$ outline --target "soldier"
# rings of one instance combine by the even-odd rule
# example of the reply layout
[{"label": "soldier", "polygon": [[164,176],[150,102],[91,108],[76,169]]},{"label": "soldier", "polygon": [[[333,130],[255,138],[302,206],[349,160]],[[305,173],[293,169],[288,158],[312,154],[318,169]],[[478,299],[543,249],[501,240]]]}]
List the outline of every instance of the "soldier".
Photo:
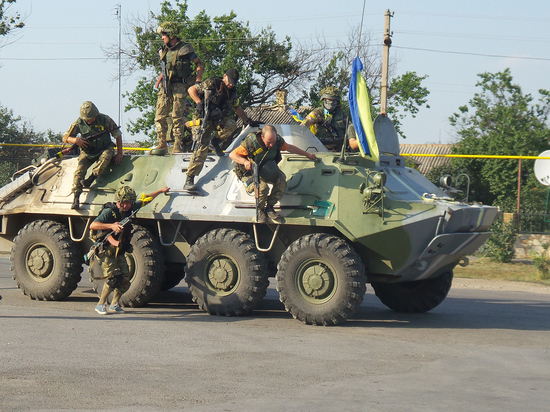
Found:
[{"label": "soldier", "polygon": [[[157,99],[155,121],[157,130],[158,144],[153,150],[166,151],[167,147],[166,140],[168,128],[167,118],[172,105],[172,111],[174,147],[173,153],[182,152],[182,144],[184,132],[186,95],[188,87],[201,82],[204,69],[204,63],[196,54],[193,47],[189,44],[183,42],[176,36],[173,24],[166,22],[156,29],[161,34],[164,44],[158,51],[161,64],[165,68],[159,77],[155,86],[159,89]],[[191,62],[196,65],[196,77],[192,72]],[[161,82],[163,87],[158,87]]]},{"label": "soldier", "polygon": [[[111,159],[117,164],[123,159],[122,146],[122,138],[121,133],[117,125],[109,116],[100,113],[95,105],[90,101],[85,101],[80,108],[80,117],[72,124],[67,132],[63,136],[63,143],[75,144],[82,150],[78,158],[78,165],[74,175],[72,192],[74,193],[74,199],[71,208],[76,209],[80,208],[79,198],[84,188],[88,188],[109,166]],[[86,172],[97,161],[97,165],[93,168],[92,173],[88,178],[84,179]],[[116,156],[113,147],[111,136],[115,138],[117,151]],[[95,137],[90,140],[86,140],[93,136]]]},{"label": "soldier", "polygon": [[[282,197],[286,188],[286,176],[278,167],[276,162],[281,159],[281,150],[305,156],[311,160],[317,161],[315,154],[307,152],[293,145],[288,144],[277,132],[274,126],[266,125],[258,132],[250,133],[235,150],[228,155],[236,163],[234,171],[237,175],[246,185],[249,193],[254,190],[253,182],[249,182],[252,175],[252,162],[256,163],[260,169],[259,206],[260,211],[259,218],[259,223],[267,223],[267,218],[276,223],[281,223],[281,219],[278,213],[274,211],[274,206]],[[270,192],[268,183],[273,185]]]},{"label": "soldier", "polygon": [[[259,123],[250,119],[239,105],[235,86],[239,78],[239,73],[236,69],[232,68],[227,70],[223,77],[213,77],[206,80],[189,88],[189,94],[196,104],[195,112],[193,117],[194,121],[205,118],[205,105],[208,105],[208,115],[202,136],[198,136],[200,126],[194,126],[193,131],[193,139],[200,139],[200,145],[193,154],[188,169],[184,190],[195,190],[194,178],[200,174],[209,150],[209,145],[212,139],[212,133],[216,130],[220,139],[225,140],[230,137],[237,127],[235,120],[229,115],[232,107],[239,117],[251,127],[258,127]],[[205,91],[210,92],[208,101],[204,101]],[[215,146],[218,155],[223,155],[223,151]]]},{"label": "soldier", "polygon": [[[324,145],[330,150],[340,150],[342,145],[346,130],[347,116],[345,115],[340,103],[340,92],[335,86],[330,86],[321,90],[321,98],[323,106],[315,109],[308,114],[303,125],[307,127],[313,124],[316,130],[315,134]],[[350,122],[347,129],[350,146],[353,150],[357,149],[355,138],[355,129]]]},{"label": "soldier", "polygon": [[[104,315],[111,313],[125,313],[120,306],[119,301],[123,293],[127,291],[130,285],[130,273],[125,253],[131,253],[131,245],[132,229],[130,223],[123,227],[120,223],[124,218],[130,216],[133,211],[137,210],[152,200],[160,194],[168,192],[169,188],[165,187],[138,200],[135,192],[130,186],[121,186],[115,194],[116,203],[106,203],[99,215],[90,225],[91,237],[94,241],[101,240],[108,235],[107,244],[96,254],[101,266],[106,281],[103,287],[99,301],[95,309],[97,313]],[[113,298],[109,309],[106,308],[106,300],[114,289]]]}]

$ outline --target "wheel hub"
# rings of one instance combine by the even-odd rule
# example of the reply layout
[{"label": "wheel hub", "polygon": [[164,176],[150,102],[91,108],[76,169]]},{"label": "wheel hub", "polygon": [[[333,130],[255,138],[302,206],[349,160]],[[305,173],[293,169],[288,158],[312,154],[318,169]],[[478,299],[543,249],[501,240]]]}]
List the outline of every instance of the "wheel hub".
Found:
[{"label": "wheel hub", "polygon": [[208,272],[208,277],[210,282],[213,287],[219,290],[227,291],[234,287],[237,281],[238,277],[238,271],[233,262],[228,258],[219,258],[213,261],[210,266]]},{"label": "wheel hub", "polygon": [[322,299],[331,294],[334,289],[334,276],[331,270],[324,264],[317,262],[304,269],[302,276],[302,287],[305,294],[310,297],[317,299]]},{"label": "wheel hub", "polygon": [[27,267],[30,274],[36,277],[41,278],[46,278],[51,274],[53,269],[54,261],[51,251],[47,247],[43,246],[37,246],[31,250],[27,257]]}]

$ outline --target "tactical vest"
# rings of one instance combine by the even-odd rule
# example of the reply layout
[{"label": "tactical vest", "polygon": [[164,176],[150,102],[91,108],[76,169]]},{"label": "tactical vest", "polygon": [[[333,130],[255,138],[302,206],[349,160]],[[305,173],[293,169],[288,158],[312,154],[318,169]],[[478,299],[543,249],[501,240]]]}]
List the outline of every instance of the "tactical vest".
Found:
[{"label": "tactical vest", "polygon": [[[281,159],[280,148],[284,145],[284,141],[281,136],[277,134],[277,139],[275,144],[270,150],[265,146],[261,140],[261,131],[250,133],[245,139],[242,144],[246,149],[248,153],[248,159],[261,166],[271,160],[275,161],[277,164]],[[247,170],[242,164],[236,164],[235,168],[235,172],[241,180],[244,176],[251,176],[253,171]]]},{"label": "tactical vest", "polygon": [[327,146],[337,144],[342,142],[345,135],[346,127],[346,118],[342,109],[339,105],[333,114],[324,114],[324,110],[325,109],[321,108],[321,113],[324,117],[325,121],[331,124],[336,131],[338,136],[337,140],[331,131],[324,126],[322,122],[317,125],[317,133],[316,135],[321,142]]},{"label": "tactical vest", "polygon": [[[99,156],[106,149],[113,146],[113,143],[111,139],[110,133],[106,133],[101,136],[88,143],[89,143],[88,147],[83,147],[81,148],[88,158],[94,158]],[[85,138],[89,137],[95,134],[106,130],[106,117],[102,114],[98,114],[94,122],[89,126],[83,119],[79,118],[77,122],[81,136]]]},{"label": "tactical vest", "polygon": [[226,88],[222,77],[213,77],[210,78],[213,82],[215,88],[212,92],[209,99],[210,106],[210,110],[217,108],[219,108],[224,116],[228,114],[231,108],[230,102],[233,100],[236,93],[236,89],[228,89]]},{"label": "tactical vest", "polygon": [[176,45],[171,48],[165,46],[158,50],[160,58],[166,62],[166,71],[170,82],[187,82],[192,73],[192,69],[191,62],[197,57],[192,46],[190,44],[179,41]]}]

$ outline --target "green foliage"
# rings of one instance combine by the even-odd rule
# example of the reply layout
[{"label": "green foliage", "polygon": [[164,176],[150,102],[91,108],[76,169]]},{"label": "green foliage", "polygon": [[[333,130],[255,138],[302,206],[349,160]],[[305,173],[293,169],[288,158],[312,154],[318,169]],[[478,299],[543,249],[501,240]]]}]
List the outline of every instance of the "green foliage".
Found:
[{"label": "green foliage", "polygon": [[12,14],[8,13],[10,8],[11,4],[15,4],[16,0],[0,0],[0,36],[5,36],[14,30],[20,28],[24,27],[24,24],[21,20],[19,13]]},{"label": "green foliage", "polygon": [[543,243],[543,249],[540,253],[535,252],[532,256],[533,264],[537,270],[540,276],[541,280],[545,280],[550,279],[550,259],[548,256],[550,247],[550,243]]},{"label": "green foliage", "polygon": [[[0,105],[0,143],[15,144],[35,144],[58,143],[61,141],[61,135],[57,134],[53,134],[50,129],[46,132],[36,132],[29,123],[23,121],[19,116],[15,116],[12,111]],[[29,149],[29,147],[11,146],[6,146],[2,145],[0,148],[0,187],[9,182],[14,172],[30,164],[33,157],[37,156],[44,150],[40,148]]]},{"label": "green foliage", "polygon": [[497,262],[506,263],[511,262],[514,257],[515,251],[514,245],[517,234],[516,221],[511,221],[504,224],[501,213],[494,222],[491,227],[492,235],[488,240],[484,248],[484,254],[492,260]]},{"label": "green foliage", "polygon": [[[458,113],[454,113],[450,118],[451,125],[455,127],[460,140],[453,148],[453,153],[463,154],[506,155],[519,155],[532,156],[537,155],[548,148],[548,114],[550,110],[550,92],[541,89],[539,102],[534,104],[531,94],[523,94],[520,87],[514,84],[510,69],[495,74],[485,73],[479,74],[480,80],[477,84],[481,89],[470,101],[468,106],[461,106]],[[517,200],[518,170],[519,164],[518,160],[461,158],[451,160],[454,167],[470,175],[472,191],[475,200],[487,204],[499,205],[505,213],[515,211]],[[545,194],[532,172],[534,164],[534,160],[522,160],[521,189],[522,206],[534,209],[544,209]]]},{"label": "green foliage", "polygon": [[257,34],[253,34],[246,23],[237,20],[236,15],[232,12],[226,15],[210,17],[203,10],[192,19],[187,16],[187,1],[176,0],[174,3],[166,1],[161,4],[161,9],[158,15],[151,13],[149,21],[145,23],[133,22],[133,31],[135,38],[135,49],[129,54],[133,57],[138,68],[152,73],[151,77],[143,77],[134,91],[125,95],[130,100],[124,110],[138,109],[142,115],[134,122],[130,122],[129,130],[131,134],[144,133],[152,138],[157,134],[154,125],[154,111],[157,93],[152,93],[154,83],[160,71],[158,49],[162,44],[161,37],[155,32],[158,25],[167,21],[172,23],[178,37],[193,46],[199,58],[205,62],[204,79],[214,76],[221,76],[228,68],[235,67],[240,71],[240,80],[236,87],[242,107],[264,103],[274,95],[277,89],[287,87],[301,75],[301,68],[291,56],[292,45],[288,36],[281,42],[276,41],[276,35],[270,27],[264,28]]}]

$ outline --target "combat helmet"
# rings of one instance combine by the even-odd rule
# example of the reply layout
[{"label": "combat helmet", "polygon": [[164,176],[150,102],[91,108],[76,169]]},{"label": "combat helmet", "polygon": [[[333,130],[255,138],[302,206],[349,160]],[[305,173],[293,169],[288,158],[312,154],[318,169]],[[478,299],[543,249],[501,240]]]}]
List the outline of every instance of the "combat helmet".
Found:
[{"label": "combat helmet", "polygon": [[127,186],[122,186],[116,191],[115,195],[115,199],[116,201],[121,203],[125,201],[135,201],[137,198],[136,192],[131,187]]},{"label": "combat helmet", "polygon": [[321,95],[321,99],[323,99],[340,100],[341,96],[340,90],[334,86],[327,86],[320,91]]},{"label": "combat helmet", "polygon": [[173,23],[168,21],[164,21],[166,22],[161,23],[157,29],[157,33],[160,34],[165,33],[169,35],[171,37],[175,35],[175,31],[176,31]]},{"label": "combat helmet", "polygon": [[84,120],[90,120],[96,117],[99,113],[99,112],[96,106],[90,101],[86,101],[81,105],[80,110],[80,118]]}]

